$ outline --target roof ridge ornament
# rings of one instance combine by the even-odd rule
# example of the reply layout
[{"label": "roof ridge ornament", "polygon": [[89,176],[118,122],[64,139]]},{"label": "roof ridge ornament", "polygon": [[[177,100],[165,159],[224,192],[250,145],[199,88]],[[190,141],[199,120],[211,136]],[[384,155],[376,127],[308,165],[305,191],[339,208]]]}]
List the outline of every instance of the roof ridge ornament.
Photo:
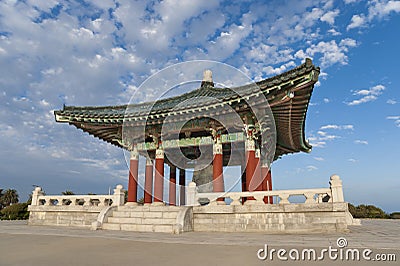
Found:
[{"label": "roof ridge ornament", "polygon": [[311,58],[307,58],[306,57],[305,62],[306,67],[310,67],[313,66],[313,63]]},{"label": "roof ridge ornament", "polygon": [[212,77],[212,71],[208,69],[206,69],[203,73],[203,79],[201,85],[201,87],[209,86],[210,87],[214,87],[214,85]]}]

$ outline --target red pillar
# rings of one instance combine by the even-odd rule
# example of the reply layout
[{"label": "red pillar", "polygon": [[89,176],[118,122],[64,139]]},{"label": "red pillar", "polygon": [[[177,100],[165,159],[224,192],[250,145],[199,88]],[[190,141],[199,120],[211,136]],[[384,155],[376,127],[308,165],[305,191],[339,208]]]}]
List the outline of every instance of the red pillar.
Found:
[{"label": "red pillar", "polygon": [[146,162],[145,176],[144,195],[144,202],[145,204],[149,204],[152,203],[152,194],[153,170],[153,164],[151,159],[147,157]]},{"label": "red pillar", "polygon": [[[262,184],[262,190],[264,191],[268,191],[268,181],[267,181],[269,169],[267,165],[263,165],[261,168],[261,173],[263,181]],[[269,203],[269,197],[265,196],[263,200],[264,200],[264,203]]]},{"label": "red pillar", "polygon": [[[241,170],[241,174],[242,172],[241,176],[242,188],[242,192],[243,192],[247,191],[246,186],[246,162],[247,158],[245,154],[245,158],[243,163],[242,161]],[[247,199],[246,197],[242,197],[242,205]]]},{"label": "red pillar", "polygon": [[[214,157],[213,158],[213,192],[224,192],[223,168],[223,156],[222,145],[218,139],[216,144],[215,142],[213,149],[213,153]],[[217,199],[217,201],[222,202],[224,202],[224,197],[223,199],[222,197]]]},{"label": "red pillar", "polygon": [[176,167],[172,165],[170,167],[170,174],[169,191],[169,205],[175,206],[176,204]]},{"label": "red pillar", "polygon": [[[263,183],[263,191],[271,191],[272,189],[272,183],[271,172],[268,166],[262,166],[261,171],[262,169]],[[271,196],[265,196],[264,198],[264,202],[267,203],[273,204],[273,197]]]},{"label": "red pillar", "polygon": [[[246,144],[246,190],[251,192],[256,190],[257,186],[255,186],[255,182],[252,182],[252,180],[256,170],[255,147],[255,143],[254,139],[250,138],[251,139],[247,139]],[[248,197],[247,200],[256,200],[252,197]]]},{"label": "red pillar", "polygon": [[164,175],[164,151],[161,149],[157,149],[156,152],[155,172],[154,183],[154,203],[162,203],[163,201],[163,195]]},{"label": "red pillar", "polygon": [[241,165],[241,176],[242,188],[242,192],[246,191],[246,168],[245,163]]},{"label": "red pillar", "polygon": [[138,174],[138,152],[136,146],[135,146],[130,155],[130,166],[128,184],[128,194],[127,205],[132,204],[130,205],[137,203],[137,194]]},{"label": "red pillar", "polygon": [[262,191],[263,179],[262,180],[261,169],[260,151],[260,149],[256,149],[255,152],[255,162],[256,164],[255,173],[253,177],[252,181],[256,187],[255,191]]},{"label": "red pillar", "polygon": [[185,205],[185,181],[186,183],[185,169],[179,169],[179,176],[180,194],[180,204],[181,206]]},{"label": "red pillar", "polygon": [[[272,191],[272,179],[271,170],[269,169],[267,176],[267,187],[268,191]],[[267,197],[269,198],[268,201],[271,204],[273,204],[273,197],[271,196]]]}]

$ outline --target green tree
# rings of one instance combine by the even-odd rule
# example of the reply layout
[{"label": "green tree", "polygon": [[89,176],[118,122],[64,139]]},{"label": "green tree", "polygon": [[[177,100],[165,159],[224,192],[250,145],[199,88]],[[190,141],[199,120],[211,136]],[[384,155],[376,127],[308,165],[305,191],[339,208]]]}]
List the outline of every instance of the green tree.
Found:
[{"label": "green tree", "polygon": [[390,218],[393,219],[400,219],[400,212],[394,212],[390,214]]},{"label": "green tree", "polygon": [[18,220],[27,219],[29,218],[28,205],[27,203],[16,203],[12,205],[6,207],[0,211],[0,219],[3,220]]},{"label": "green tree", "polygon": [[2,201],[3,192],[3,189],[0,188],[0,210],[4,209],[3,208]]},{"label": "green tree", "polygon": [[3,208],[9,206],[13,204],[18,203],[19,199],[19,197],[17,191],[14,189],[8,189],[3,192],[0,198],[0,206],[1,204]]},{"label": "green tree", "polygon": [[365,205],[363,204],[356,206],[349,204],[349,210],[353,217],[356,218],[384,218],[386,219],[390,217],[390,216],[381,209],[375,206],[371,205]]},{"label": "green tree", "polygon": [[31,192],[28,196],[28,199],[26,203],[29,205],[31,205],[32,201],[32,194]]}]

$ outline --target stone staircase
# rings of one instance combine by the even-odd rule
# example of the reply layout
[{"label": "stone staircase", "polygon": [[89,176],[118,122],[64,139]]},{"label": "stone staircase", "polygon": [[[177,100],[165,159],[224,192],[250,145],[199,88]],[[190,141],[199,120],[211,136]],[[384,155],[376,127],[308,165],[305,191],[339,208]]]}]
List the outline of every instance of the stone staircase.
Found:
[{"label": "stone staircase", "polygon": [[136,231],[139,232],[156,232],[173,233],[178,234],[187,231],[192,231],[192,213],[191,208],[180,206],[160,206],[146,205],[142,206],[119,206],[113,209],[104,217],[104,221],[101,226],[101,229],[108,230]]}]

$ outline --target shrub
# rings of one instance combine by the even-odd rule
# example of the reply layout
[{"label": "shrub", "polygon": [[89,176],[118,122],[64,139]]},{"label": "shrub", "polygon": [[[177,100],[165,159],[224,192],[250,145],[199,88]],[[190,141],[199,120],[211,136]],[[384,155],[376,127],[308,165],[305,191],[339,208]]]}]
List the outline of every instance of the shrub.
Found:
[{"label": "shrub", "polygon": [[381,209],[375,206],[371,205],[365,205],[363,204],[356,206],[349,204],[349,211],[355,219],[356,218],[382,218],[386,219],[390,217],[390,216]]},{"label": "shrub", "polygon": [[28,205],[27,203],[17,203],[6,207],[0,211],[0,216],[1,220],[22,220],[27,219],[29,218]]},{"label": "shrub", "polygon": [[394,212],[390,214],[390,218],[393,219],[400,219],[400,212]]}]

